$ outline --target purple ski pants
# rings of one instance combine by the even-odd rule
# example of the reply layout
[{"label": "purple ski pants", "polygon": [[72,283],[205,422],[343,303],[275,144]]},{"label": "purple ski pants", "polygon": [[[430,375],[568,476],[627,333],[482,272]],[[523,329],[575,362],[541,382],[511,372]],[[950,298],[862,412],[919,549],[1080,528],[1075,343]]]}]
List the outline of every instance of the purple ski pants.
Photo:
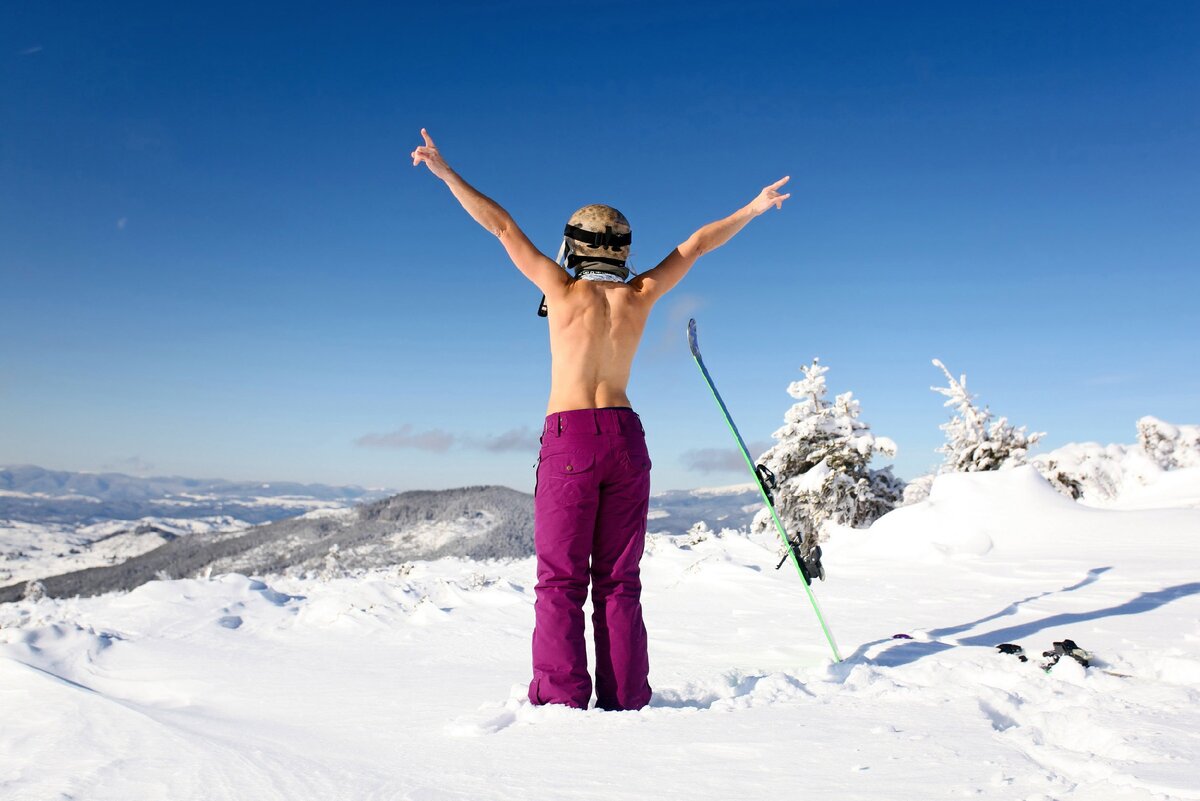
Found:
[{"label": "purple ski pants", "polygon": [[613,710],[640,709],[649,702],[647,636],[642,616],[639,563],[645,543],[651,465],[639,416],[627,407],[563,411],[546,417],[535,485],[535,545],[537,557],[533,674],[528,696],[534,704],[558,703],[586,709],[593,685],[587,669],[583,607],[591,580],[597,707]]}]

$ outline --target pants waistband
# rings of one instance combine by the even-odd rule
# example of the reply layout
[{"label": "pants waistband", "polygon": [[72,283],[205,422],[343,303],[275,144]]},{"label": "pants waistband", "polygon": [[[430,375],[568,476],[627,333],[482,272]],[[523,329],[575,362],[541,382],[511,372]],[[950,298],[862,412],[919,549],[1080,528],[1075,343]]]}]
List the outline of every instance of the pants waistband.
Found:
[{"label": "pants waistband", "polygon": [[568,433],[576,435],[610,433],[645,434],[639,415],[629,407],[605,407],[603,408],[570,410],[551,414],[544,419],[543,436],[562,436]]}]

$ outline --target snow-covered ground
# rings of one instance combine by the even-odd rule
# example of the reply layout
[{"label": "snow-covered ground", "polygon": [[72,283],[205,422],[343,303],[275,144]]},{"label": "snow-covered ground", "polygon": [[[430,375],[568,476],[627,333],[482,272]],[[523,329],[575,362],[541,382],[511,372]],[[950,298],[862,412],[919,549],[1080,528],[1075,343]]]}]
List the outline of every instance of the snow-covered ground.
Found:
[{"label": "snow-covered ground", "polygon": [[[446,559],[322,580],[229,576],[150,583],[134,591],[88,599],[25,601],[0,607],[0,799],[513,799],[887,799],[897,801],[965,798],[1092,801],[1200,799],[1200,510],[1183,508],[1130,511],[1088,508],[1056,494],[1031,468],[939,477],[928,500],[886,515],[868,531],[837,531],[825,548],[829,580],[815,589],[846,659],[833,663],[795,573],[774,570],[775,544],[743,534],[651,536],[643,568],[655,698],[645,711],[617,713],[531,707],[525,699],[532,614],[534,562],[482,563]],[[1047,674],[1036,655],[1067,636],[1096,654],[1094,668],[1063,660]],[[1000,641],[1021,643],[1034,658],[1026,664],[993,650]]]},{"label": "snow-covered ground", "polygon": [[135,520],[111,520],[85,525],[33,522],[17,520],[0,520],[0,586],[88,568],[117,564],[158,547],[166,540],[195,533],[243,531],[249,524],[227,515],[196,518],[170,518],[148,517]]},{"label": "snow-covered ground", "polygon": [[1127,487],[1118,497],[1107,501],[1086,502],[1103,508],[1122,509],[1141,509],[1158,508],[1164,505],[1172,505],[1185,506],[1200,509],[1200,467],[1159,472],[1140,485]]}]

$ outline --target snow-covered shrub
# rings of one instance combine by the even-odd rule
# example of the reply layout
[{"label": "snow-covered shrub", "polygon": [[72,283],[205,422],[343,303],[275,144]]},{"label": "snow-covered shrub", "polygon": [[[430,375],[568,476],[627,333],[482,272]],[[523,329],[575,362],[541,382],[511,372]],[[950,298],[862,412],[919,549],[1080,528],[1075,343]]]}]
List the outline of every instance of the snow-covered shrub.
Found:
[{"label": "snow-covered shrub", "polygon": [[1144,452],[1164,470],[1169,470],[1200,466],[1200,425],[1172,425],[1152,416],[1145,416],[1137,421],[1138,440]]},{"label": "snow-covered shrub", "polygon": [[1155,469],[1149,459],[1137,448],[1120,444],[1102,445],[1095,443],[1072,443],[1035,457],[1031,461],[1038,471],[1061,493],[1074,499],[1107,500],[1117,497],[1130,479],[1136,481],[1149,469]]},{"label": "snow-covered shrub", "polygon": [[484,589],[493,585],[497,582],[496,578],[481,572],[473,572],[466,577],[464,584],[469,590],[479,590]]},{"label": "snow-covered shrub", "polygon": [[713,531],[706,521],[700,520],[695,523],[690,527],[681,544],[689,546],[695,545],[707,540],[713,536]]},{"label": "snow-covered shrub", "polygon": [[1146,486],[1156,481],[1163,472],[1200,466],[1200,425],[1173,425],[1152,417],[1144,417],[1137,421],[1138,445],[1085,443],[1072,443],[1033,458],[1032,463],[1060,492],[1075,499],[1102,504],[1116,499],[1126,491]]},{"label": "snow-covered shrub", "polygon": [[329,581],[333,579],[342,577],[345,573],[340,558],[340,549],[338,543],[334,543],[329,548],[323,559],[322,567],[317,576],[321,581]]},{"label": "snow-covered shrub", "polygon": [[945,456],[940,472],[971,472],[992,470],[1023,464],[1029,448],[1043,437],[1044,433],[1027,434],[1024,426],[1018,428],[1011,425],[1005,417],[995,419],[988,408],[978,409],[975,399],[967,390],[965,373],[956,381],[940,360],[934,359],[933,364],[942,370],[949,382],[948,387],[930,387],[934,391],[948,397],[944,405],[955,409],[954,418],[939,427],[946,433],[947,443],[937,450]]},{"label": "snow-covered shrub", "polygon": [[933,474],[925,474],[913,479],[905,484],[900,505],[907,506],[926,500],[930,492],[934,480],[936,476]]},{"label": "snow-covered shrub", "polygon": [[1076,475],[1062,468],[1058,460],[1052,457],[1042,459],[1035,457],[1033,461],[1033,465],[1051,485],[1055,489],[1062,494],[1075,500],[1082,498],[1084,491],[1084,484]]},{"label": "snow-covered shrub", "polygon": [[[821,540],[827,522],[856,527],[867,525],[896,506],[903,490],[903,482],[891,474],[891,466],[877,471],[867,467],[875,453],[893,456],[897,448],[892,440],[872,434],[868,424],[859,419],[860,406],[849,391],[837,396],[831,403],[828,399],[825,375],[829,369],[816,361],[801,368],[804,378],[789,385],[786,392],[798,401],[785,414],[785,425],[771,435],[778,441],[760,459],[777,477],[776,512],[793,538],[814,534],[813,541]],[[760,533],[774,526],[769,509],[763,508],[754,518],[751,530]]]}]

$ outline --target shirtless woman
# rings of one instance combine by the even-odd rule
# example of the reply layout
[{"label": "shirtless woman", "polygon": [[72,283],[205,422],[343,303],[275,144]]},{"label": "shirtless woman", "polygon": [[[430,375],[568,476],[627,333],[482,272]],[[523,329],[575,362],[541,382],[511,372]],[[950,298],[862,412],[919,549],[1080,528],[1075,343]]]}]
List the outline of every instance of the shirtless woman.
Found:
[{"label": "shirtless woman", "polygon": [[655,267],[627,281],[630,228],[623,215],[606,205],[585,206],[572,216],[563,235],[573,276],[537,249],[502,207],[473,188],[449,167],[425,129],[420,130],[425,143],[412,151],[413,165],[426,164],[478,223],[498,238],[516,267],[546,295],[551,357],[551,385],[535,487],[535,547],[538,559],[533,646],[533,674],[528,696],[534,704],[559,703],[586,709],[593,689],[586,663],[583,608],[590,580],[592,589],[597,707],[608,709],[642,709],[649,701],[647,638],[642,618],[639,566],[646,530],[651,465],[641,423],[626,394],[633,359],[653,305],[681,280],[700,256],[724,244],[756,216],[791,197],[778,191],[788,176],[764,188],[753,201],[730,216],[700,228]]}]

